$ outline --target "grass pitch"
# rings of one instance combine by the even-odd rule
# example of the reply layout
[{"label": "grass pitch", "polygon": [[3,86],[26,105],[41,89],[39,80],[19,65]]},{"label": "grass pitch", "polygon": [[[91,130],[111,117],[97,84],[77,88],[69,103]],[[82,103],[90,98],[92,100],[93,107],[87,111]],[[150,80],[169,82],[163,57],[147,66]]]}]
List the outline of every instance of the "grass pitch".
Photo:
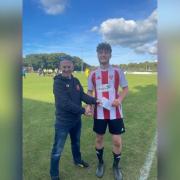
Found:
[{"label": "grass pitch", "polygon": [[[53,82],[53,77],[41,77],[36,74],[27,74],[27,76],[23,81],[23,175],[25,180],[50,180],[49,173],[50,156],[54,135],[54,110],[55,110],[52,90]],[[140,170],[143,165],[155,134],[157,125],[156,118],[157,110],[156,106],[157,100],[156,94],[157,88],[157,75],[134,75],[126,74],[129,85],[129,93],[123,103],[123,112],[126,132],[123,136],[123,147],[121,163],[124,180],[139,180]],[[71,180],[96,180],[95,171],[97,162],[94,145],[95,135],[92,129],[93,123],[92,118],[82,116],[81,150],[83,159],[90,163],[90,167],[87,169],[79,169],[73,165],[69,138],[67,139],[60,163],[60,171],[62,179]],[[112,153],[112,148],[111,137],[107,129],[105,137],[105,141],[104,158],[106,166],[105,174],[102,180],[113,180],[112,167],[113,158]],[[148,180],[153,180],[157,179],[157,158],[155,155]],[[87,79],[83,73],[76,73],[75,76],[79,78],[84,87],[84,90],[87,91]]]}]

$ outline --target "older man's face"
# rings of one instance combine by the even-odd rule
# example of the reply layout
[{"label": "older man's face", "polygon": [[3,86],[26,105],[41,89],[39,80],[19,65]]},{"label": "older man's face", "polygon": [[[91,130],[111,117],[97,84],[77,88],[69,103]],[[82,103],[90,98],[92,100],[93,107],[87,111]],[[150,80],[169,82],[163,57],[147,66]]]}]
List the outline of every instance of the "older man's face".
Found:
[{"label": "older man's face", "polygon": [[74,69],[73,63],[71,61],[65,60],[61,62],[60,63],[60,69],[62,72],[62,76],[66,77],[70,77]]}]

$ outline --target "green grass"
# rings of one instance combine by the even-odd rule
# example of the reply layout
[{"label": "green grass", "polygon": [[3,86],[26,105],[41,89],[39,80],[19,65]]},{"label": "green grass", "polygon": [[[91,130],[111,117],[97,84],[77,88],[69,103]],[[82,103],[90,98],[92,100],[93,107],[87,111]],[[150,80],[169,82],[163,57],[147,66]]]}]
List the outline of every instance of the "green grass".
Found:
[{"label": "green grass", "polygon": [[[49,168],[50,156],[54,135],[54,102],[52,90],[53,78],[51,77],[40,77],[36,74],[28,74],[26,79],[23,80],[23,140],[23,164],[24,180],[49,180]],[[121,164],[124,177],[125,180],[134,180],[138,179],[140,169],[144,163],[147,154],[156,131],[156,102],[157,80],[157,75],[126,75],[129,83],[129,93],[123,104],[123,109],[126,129],[126,133],[123,136],[123,148]],[[72,162],[69,137],[66,143],[62,156],[60,164],[60,171],[62,179],[73,180],[96,180],[95,173],[96,165],[97,161],[94,148],[95,135],[92,129],[93,123],[92,118],[88,118],[83,116],[82,120],[83,124],[82,128],[81,145],[81,150],[83,158],[89,162],[91,168],[85,169],[80,169],[74,166]],[[109,180],[113,179],[112,168],[112,148],[111,137],[109,133],[106,133],[105,140],[105,146],[104,157],[106,165],[106,171],[103,180]],[[157,179],[157,160],[155,156],[148,180],[153,180]],[[82,73],[76,73],[75,76],[77,76],[85,87],[85,92],[87,89],[87,79]]]}]

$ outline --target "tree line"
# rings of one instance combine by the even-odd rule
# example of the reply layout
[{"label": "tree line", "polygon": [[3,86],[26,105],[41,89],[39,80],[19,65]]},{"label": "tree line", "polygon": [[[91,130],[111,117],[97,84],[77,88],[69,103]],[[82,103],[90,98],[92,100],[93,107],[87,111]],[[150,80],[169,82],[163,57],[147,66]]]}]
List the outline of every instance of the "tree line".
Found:
[{"label": "tree line", "polygon": [[141,72],[157,72],[157,62],[153,62],[145,61],[146,62],[137,63],[121,64],[120,65],[121,68],[125,70],[123,71],[134,72],[134,71]]},{"label": "tree line", "polygon": [[[66,56],[70,56],[71,57],[74,64],[74,69],[75,71],[79,71],[83,70],[83,71],[87,68],[91,69],[96,67],[92,66],[91,66],[83,61],[81,58],[75,56],[71,56],[67,54],[63,53],[52,53],[48,54],[44,53],[45,54],[30,54],[23,58],[23,66],[26,67],[32,67],[34,71],[36,71],[41,68],[42,69],[54,69],[58,68],[59,64],[59,61],[60,57]],[[152,62],[147,61],[139,63],[120,64],[116,66],[120,66],[124,71],[137,71],[141,72],[146,71],[157,72],[157,62]]]},{"label": "tree line", "polygon": [[60,60],[61,57],[68,56],[71,58],[74,64],[74,70],[77,71],[86,70],[84,69],[92,67],[88,64],[83,62],[84,61],[80,58],[75,56],[71,56],[67,54],[63,53],[53,53],[49,54],[43,53],[45,54],[30,54],[23,58],[23,66],[26,67],[32,67],[34,71],[36,71],[41,68],[42,69],[54,69],[58,68]]}]

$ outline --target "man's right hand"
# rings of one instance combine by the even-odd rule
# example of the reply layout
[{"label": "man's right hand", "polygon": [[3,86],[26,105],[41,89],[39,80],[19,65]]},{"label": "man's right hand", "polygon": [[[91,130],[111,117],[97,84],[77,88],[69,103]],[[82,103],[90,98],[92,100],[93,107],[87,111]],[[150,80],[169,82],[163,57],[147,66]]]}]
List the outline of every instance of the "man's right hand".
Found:
[{"label": "man's right hand", "polygon": [[85,115],[88,116],[92,116],[93,115],[93,111],[91,105],[87,105],[85,108]]}]

